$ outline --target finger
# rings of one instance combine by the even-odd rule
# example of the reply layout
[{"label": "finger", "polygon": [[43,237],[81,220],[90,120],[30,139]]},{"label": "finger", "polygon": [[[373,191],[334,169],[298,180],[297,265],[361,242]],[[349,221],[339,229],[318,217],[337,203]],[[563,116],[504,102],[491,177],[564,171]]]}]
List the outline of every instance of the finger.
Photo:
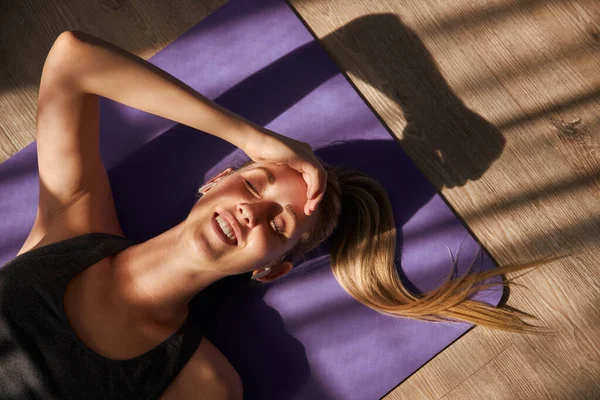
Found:
[{"label": "finger", "polygon": [[318,193],[321,188],[322,184],[322,177],[318,168],[313,164],[307,163],[303,167],[304,172],[305,176],[305,180],[307,183],[307,199],[312,200],[320,193]]},{"label": "finger", "polygon": [[304,209],[304,213],[308,216],[310,216],[312,212],[312,210],[310,206],[310,202],[307,202],[305,205]]},{"label": "finger", "polygon": [[310,213],[314,212],[318,205],[320,203],[324,196],[324,192],[323,194],[318,195],[316,199],[307,201],[306,207],[308,208]]},{"label": "finger", "polygon": [[314,189],[310,198],[312,200],[316,200],[313,209],[319,203],[322,198],[326,190],[327,180],[328,175],[324,168],[320,168],[316,169],[316,179],[313,181],[315,182]]},{"label": "finger", "polygon": [[304,174],[303,172],[303,177],[305,181],[307,184],[307,201],[304,208],[304,211],[306,215],[310,215],[312,211],[311,204],[310,194],[312,189],[313,189],[312,186],[314,186],[311,175],[305,172]]},{"label": "finger", "polygon": [[313,198],[312,199],[308,199],[307,203],[307,207],[308,207],[311,213],[316,209],[318,205],[324,197],[325,191],[326,191],[327,173],[328,172],[324,171],[324,176],[322,179],[321,184],[317,191],[313,194]]},{"label": "finger", "polygon": [[321,198],[322,198],[326,190],[328,177],[328,172],[323,168],[321,168],[320,173],[322,174],[320,182],[321,182],[319,193]]},{"label": "finger", "polygon": [[316,208],[320,202],[321,202],[324,197],[324,193],[323,191],[314,201],[313,199],[313,203],[312,210],[316,209]]}]

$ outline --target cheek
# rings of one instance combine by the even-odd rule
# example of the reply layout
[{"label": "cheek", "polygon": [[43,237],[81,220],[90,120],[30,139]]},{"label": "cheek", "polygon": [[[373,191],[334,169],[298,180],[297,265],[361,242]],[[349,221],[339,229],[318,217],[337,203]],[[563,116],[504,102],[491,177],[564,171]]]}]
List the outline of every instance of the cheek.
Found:
[{"label": "cheek", "polygon": [[264,261],[270,261],[276,258],[285,251],[284,246],[279,239],[269,232],[266,232],[266,228],[263,230],[256,230],[248,242],[246,249],[247,248],[253,259]]}]

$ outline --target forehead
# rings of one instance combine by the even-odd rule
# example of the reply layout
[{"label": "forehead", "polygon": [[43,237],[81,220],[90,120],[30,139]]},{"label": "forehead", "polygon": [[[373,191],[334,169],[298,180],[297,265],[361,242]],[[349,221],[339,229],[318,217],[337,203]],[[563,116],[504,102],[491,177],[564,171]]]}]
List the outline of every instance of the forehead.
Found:
[{"label": "forehead", "polygon": [[[279,203],[283,206],[290,204],[293,208],[297,216],[298,227],[300,231],[306,230],[311,224],[315,214],[308,216],[304,213],[304,209],[307,199],[307,186],[301,173],[286,165],[279,165],[267,163],[255,163],[245,168],[248,173],[259,177],[266,187],[265,196],[270,199]],[[268,183],[269,179],[265,169],[271,172],[274,179],[274,183]]]}]

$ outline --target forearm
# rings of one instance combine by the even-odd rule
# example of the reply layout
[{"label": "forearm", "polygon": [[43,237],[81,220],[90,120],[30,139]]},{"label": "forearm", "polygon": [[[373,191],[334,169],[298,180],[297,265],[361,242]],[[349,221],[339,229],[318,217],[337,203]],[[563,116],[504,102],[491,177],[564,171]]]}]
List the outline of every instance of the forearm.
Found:
[{"label": "forearm", "polygon": [[[258,137],[260,128],[250,121],[220,106],[169,74],[144,60],[124,50],[90,35],[79,32],[71,32],[61,35],[58,41],[64,39],[62,44],[55,44],[48,57],[47,63],[63,76],[75,90],[99,95],[140,110],[175,121],[216,136],[244,149],[245,143]],[[55,51],[61,53],[51,60],[53,48],[58,47]]]}]

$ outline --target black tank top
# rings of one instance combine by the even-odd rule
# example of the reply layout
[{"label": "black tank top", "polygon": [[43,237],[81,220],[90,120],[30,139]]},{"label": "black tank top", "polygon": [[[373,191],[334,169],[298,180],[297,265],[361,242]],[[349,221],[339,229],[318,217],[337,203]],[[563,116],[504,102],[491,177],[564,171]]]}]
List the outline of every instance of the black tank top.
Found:
[{"label": "black tank top", "polygon": [[203,335],[197,312],[193,312],[191,301],[187,319],[179,330],[155,348],[135,358],[126,360],[112,360],[104,357],[90,349],[79,339],[71,328],[64,311],[63,298],[67,284],[75,275],[104,258],[112,255],[136,243],[123,237],[105,233],[90,233],[34,249],[18,256],[0,268],[0,399],[104,399],[158,399],[199,346]]}]

